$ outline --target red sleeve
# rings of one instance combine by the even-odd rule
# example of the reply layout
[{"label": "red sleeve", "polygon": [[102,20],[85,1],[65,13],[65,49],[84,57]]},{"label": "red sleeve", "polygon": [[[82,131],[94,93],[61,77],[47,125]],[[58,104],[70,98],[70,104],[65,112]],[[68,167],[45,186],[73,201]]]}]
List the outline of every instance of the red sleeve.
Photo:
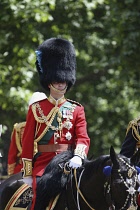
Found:
[{"label": "red sleeve", "polygon": [[75,138],[76,142],[76,146],[80,144],[81,144],[86,146],[85,153],[87,154],[89,149],[90,143],[90,139],[87,133],[87,124],[85,116],[84,107],[82,106],[77,106],[75,114],[76,114],[76,121],[75,126],[76,140]]},{"label": "red sleeve", "polygon": [[16,130],[14,129],[11,136],[11,140],[9,149],[8,154],[8,163],[9,165],[15,163],[16,163],[18,150],[17,151],[16,138]]},{"label": "red sleeve", "polygon": [[22,154],[21,156],[22,158],[33,159],[34,145],[34,138],[35,132],[36,122],[33,115],[31,106],[30,105],[26,119],[26,124],[23,136],[22,145]]}]

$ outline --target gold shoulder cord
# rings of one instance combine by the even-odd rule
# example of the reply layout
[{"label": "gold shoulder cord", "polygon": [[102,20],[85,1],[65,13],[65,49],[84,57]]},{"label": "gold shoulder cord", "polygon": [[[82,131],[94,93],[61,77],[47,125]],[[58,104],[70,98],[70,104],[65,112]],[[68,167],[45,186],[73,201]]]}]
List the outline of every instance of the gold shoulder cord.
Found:
[{"label": "gold shoulder cord", "polygon": [[[36,103],[32,105],[32,110],[36,121],[40,123],[44,123],[45,122],[47,126],[48,124],[48,120],[55,114],[56,116],[56,112],[57,113],[59,108],[58,107],[54,107],[50,112],[48,115],[49,116],[45,116],[41,108],[40,107],[39,103]],[[38,109],[39,113],[41,116],[41,117],[37,115],[36,111],[36,107]]]},{"label": "gold shoulder cord", "polygon": [[[55,129],[53,130],[57,130],[59,128],[54,128],[56,127],[52,126],[52,123],[57,113],[58,113],[58,115],[57,120],[60,125],[59,127],[61,127],[61,123],[62,125],[61,121],[62,115],[59,109],[59,107],[55,106],[46,117],[43,112],[43,111],[40,106],[39,103],[36,103],[32,105],[32,109],[33,113],[34,116],[36,121],[37,121],[37,125],[39,123],[44,123],[46,124],[46,128],[43,131],[39,137],[34,140],[34,147],[36,151],[37,149],[37,142],[41,141],[40,140],[45,134],[48,130],[50,128]],[[36,109],[37,109],[40,115],[39,117],[37,114],[37,113]],[[60,131],[61,129],[61,128],[59,129]]]},{"label": "gold shoulder cord", "polygon": [[79,102],[71,100],[72,99],[68,99],[66,100],[72,103],[72,104],[76,104],[77,105],[82,106]]}]

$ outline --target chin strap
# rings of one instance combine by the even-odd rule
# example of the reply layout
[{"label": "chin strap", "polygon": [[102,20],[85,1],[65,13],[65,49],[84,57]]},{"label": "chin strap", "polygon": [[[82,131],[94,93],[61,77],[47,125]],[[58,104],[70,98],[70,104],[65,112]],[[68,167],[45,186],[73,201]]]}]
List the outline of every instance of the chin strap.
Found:
[{"label": "chin strap", "polygon": [[59,90],[55,88],[51,83],[50,85],[51,87],[55,92],[63,94],[66,92],[67,88],[67,85],[63,90]]}]

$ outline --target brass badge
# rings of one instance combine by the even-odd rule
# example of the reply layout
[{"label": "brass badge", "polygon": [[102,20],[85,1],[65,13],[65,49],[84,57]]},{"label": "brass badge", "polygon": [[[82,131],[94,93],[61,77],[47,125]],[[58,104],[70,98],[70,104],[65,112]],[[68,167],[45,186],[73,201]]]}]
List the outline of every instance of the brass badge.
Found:
[{"label": "brass badge", "polygon": [[133,170],[130,168],[128,171],[128,177],[131,178],[133,173]]}]

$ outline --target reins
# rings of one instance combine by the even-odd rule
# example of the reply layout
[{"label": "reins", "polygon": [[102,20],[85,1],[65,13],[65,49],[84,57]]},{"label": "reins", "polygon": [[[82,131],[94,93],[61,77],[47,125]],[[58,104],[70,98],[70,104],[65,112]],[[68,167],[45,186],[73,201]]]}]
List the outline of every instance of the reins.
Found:
[{"label": "reins", "polygon": [[[79,185],[77,181],[76,170],[75,168],[74,170],[74,176],[77,190],[80,195],[84,201],[88,206],[91,210],[95,210],[95,209],[91,207],[91,206],[87,201],[81,191],[79,187]],[[84,170],[83,168],[83,170],[81,174],[83,174]],[[79,178],[79,184],[80,182],[81,178],[80,180]],[[78,201],[78,203],[79,203],[79,202]]]},{"label": "reins", "polygon": [[[76,167],[74,170],[74,175],[75,181],[77,192],[77,205],[76,205],[78,210],[80,210],[79,197],[78,195],[80,194],[80,195],[83,200],[91,210],[95,210],[95,209],[91,207],[91,206],[87,201],[82,193],[80,189],[80,184],[83,173],[85,169],[83,167],[83,169],[80,175],[79,180],[78,182],[77,180]],[[68,167],[68,163],[69,162],[65,163],[64,168],[64,173],[66,174],[70,174],[70,172],[72,172],[72,170],[70,170],[69,165]],[[71,180],[71,184],[72,183],[72,179]],[[72,178],[72,173],[71,176],[71,177]]]}]

